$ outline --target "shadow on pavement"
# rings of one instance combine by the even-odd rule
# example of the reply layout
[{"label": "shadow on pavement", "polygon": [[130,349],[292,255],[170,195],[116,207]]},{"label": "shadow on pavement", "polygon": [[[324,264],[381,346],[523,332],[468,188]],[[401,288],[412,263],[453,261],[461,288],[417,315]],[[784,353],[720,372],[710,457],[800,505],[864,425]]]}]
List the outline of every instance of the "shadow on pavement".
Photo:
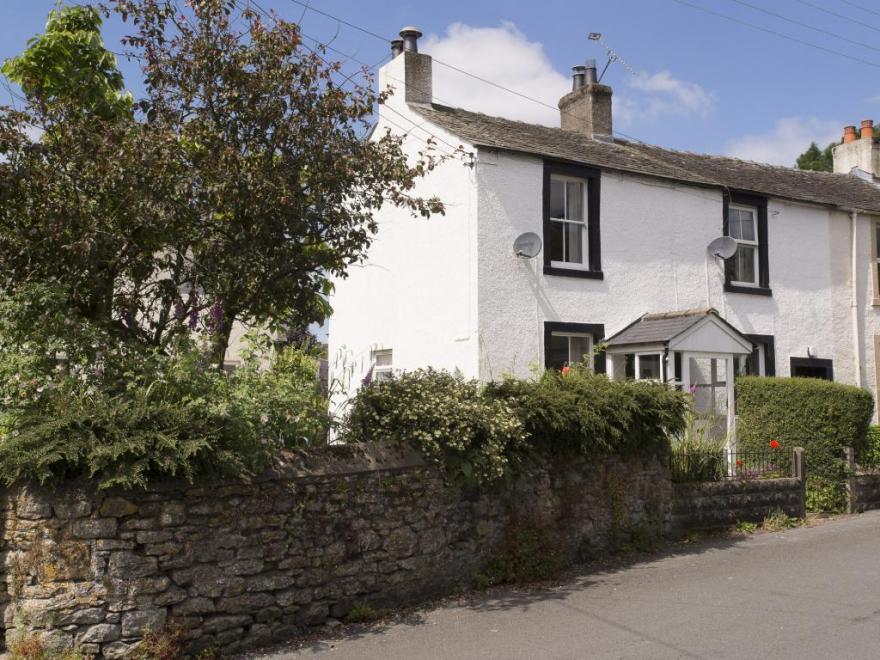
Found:
[{"label": "shadow on pavement", "polygon": [[483,612],[516,610],[527,611],[535,603],[551,601],[563,602],[573,593],[590,589],[595,584],[613,582],[614,577],[621,572],[646,569],[656,562],[680,556],[692,556],[724,550],[747,540],[750,536],[720,533],[702,537],[694,541],[679,541],[667,543],[654,552],[625,554],[606,558],[573,567],[557,580],[533,584],[500,586],[481,591],[469,591],[402,610],[378,621],[366,624],[342,624],[332,628],[326,626],[318,629],[313,635],[298,638],[272,648],[255,651],[239,657],[243,659],[257,660],[273,658],[277,654],[296,652],[307,655],[332,650],[337,643],[386,634],[389,629],[404,626],[420,626],[428,624],[428,615],[432,610],[459,608]]}]

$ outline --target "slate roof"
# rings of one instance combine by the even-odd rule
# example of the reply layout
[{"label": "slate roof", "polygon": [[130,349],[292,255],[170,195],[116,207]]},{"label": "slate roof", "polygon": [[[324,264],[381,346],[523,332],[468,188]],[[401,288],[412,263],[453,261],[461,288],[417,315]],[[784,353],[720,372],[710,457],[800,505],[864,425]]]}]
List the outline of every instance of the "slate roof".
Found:
[{"label": "slate roof", "polygon": [[686,331],[707,316],[713,315],[728,326],[730,325],[720,317],[715,309],[710,308],[646,314],[605,341],[609,347],[639,344],[664,344]]},{"label": "slate roof", "polygon": [[608,169],[641,174],[787,199],[804,201],[880,214],[880,187],[853,175],[808,171],[770,165],[732,158],[677,151],[631,141],[616,139],[612,142],[594,140],[576,132],[526,123],[440,105],[414,105],[410,107],[421,116],[464,140],[477,146],[501,149],[566,160]]}]

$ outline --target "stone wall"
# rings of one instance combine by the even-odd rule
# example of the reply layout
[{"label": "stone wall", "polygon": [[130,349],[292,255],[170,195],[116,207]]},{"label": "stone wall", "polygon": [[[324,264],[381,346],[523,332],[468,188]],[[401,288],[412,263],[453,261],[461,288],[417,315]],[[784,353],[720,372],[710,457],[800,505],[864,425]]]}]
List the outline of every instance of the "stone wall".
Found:
[{"label": "stone wall", "polygon": [[787,478],[765,479],[733,479],[715,482],[706,482],[675,484],[671,506],[671,519],[670,532],[679,533],[692,529],[705,529],[731,526],[739,522],[760,522],[776,510],[781,510],[792,517],[803,517],[806,513],[806,458],[804,448],[795,448],[792,453],[792,476]]},{"label": "stone wall", "polygon": [[849,480],[848,488],[849,508],[849,513],[859,513],[872,510],[880,509],[880,473],[874,472],[863,472],[861,473],[855,473]]},{"label": "stone wall", "polygon": [[800,479],[793,477],[776,479],[731,480],[682,484],[675,484],[672,504],[671,529],[680,533],[691,529],[707,529],[733,526],[738,522],[759,522],[779,508],[790,516],[801,517],[805,514],[803,483]]},{"label": "stone wall", "polygon": [[379,607],[401,607],[467,586],[509,526],[529,519],[558,529],[566,553],[588,542],[590,549],[601,549],[627,529],[659,534],[668,526],[672,487],[662,463],[612,459],[592,464],[549,465],[509,486],[478,494],[446,484],[435,469],[425,466],[417,456],[376,447],[366,449],[335,448],[295,460],[252,483],[160,484],[144,492],[96,492],[88,483],[72,484],[57,490],[23,486],[3,493],[3,564],[8,598],[3,619],[6,643],[24,635],[39,635],[48,646],[76,644],[96,655],[112,659],[129,653],[147,630],[179,625],[185,630],[190,652],[212,647],[228,654],[302,633],[333,618],[343,618],[356,601]]}]

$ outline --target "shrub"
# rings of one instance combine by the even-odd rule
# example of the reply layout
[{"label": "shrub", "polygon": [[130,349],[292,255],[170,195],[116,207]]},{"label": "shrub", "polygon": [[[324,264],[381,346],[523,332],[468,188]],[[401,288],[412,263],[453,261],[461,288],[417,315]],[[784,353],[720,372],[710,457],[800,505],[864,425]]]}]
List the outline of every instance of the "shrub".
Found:
[{"label": "shrub", "polygon": [[858,457],[864,455],[868,448],[868,431],[873,411],[873,398],[869,392],[852,386],[817,379],[743,377],[736,380],[738,415],[737,435],[739,450],[766,450],[773,439],[779,443],[781,451],[789,451],[797,445],[806,448],[808,480],[808,506],[825,510],[839,510],[845,501],[844,482],[846,471],[844,448],[852,445]]},{"label": "shrub", "polygon": [[859,465],[872,468],[880,466],[880,426],[876,425],[872,425],[869,427],[867,443],[860,456],[856,456]]},{"label": "shrub", "polygon": [[490,397],[507,402],[517,413],[530,436],[530,446],[540,453],[554,455],[576,455],[590,458],[609,455],[647,455],[666,454],[669,449],[669,437],[683,432],[687,401],[685,396],[662,384],[640,381],[612,381],[603,375],[595,375],[581,367],[572,367],[565,373],[549,370],[533,381],[510,379],[489,386],[487,392]]},{"label": "shrub", "polygon": [[179,476],[192,479],[201,474],[245,476],[263,468],[281,448],[324,442],[327,425],[327,409],[317,385],[317,361],[305,351],[291,347],[275,350],[268,341],[255,338],[241,368],[230,374],[208,366],[206,346],[186,337],[174,343],[166,353],[121,347],[105,334],[58,311],[57,294],[51,287],[39,286],[21,290],[13,296],[0,297],[0,479],[7,484],[27,479],[43,482],[84,475],[96,479],[99,488],[144,486],[153,477]]},{"label": "shrub", "polygon": [[441,468],[450,479],[467,483],[485,483],[498,479],[509,472],[511,458],[526,438],[522,424],[506,401],[488,399],[478,382],[445,372],[429,369],[396,375],[389,379],[362,387],[353,400],[342,430],[342,437],[347,443],[381,440],[412,446]]},{"label": "shrub", "polygon": [[766,517],[764,519],[761,526],[764,530],[772,532],[781,531],[797,527],[799,523],[798,519],[787,515],[783,510],[777,508]]}]

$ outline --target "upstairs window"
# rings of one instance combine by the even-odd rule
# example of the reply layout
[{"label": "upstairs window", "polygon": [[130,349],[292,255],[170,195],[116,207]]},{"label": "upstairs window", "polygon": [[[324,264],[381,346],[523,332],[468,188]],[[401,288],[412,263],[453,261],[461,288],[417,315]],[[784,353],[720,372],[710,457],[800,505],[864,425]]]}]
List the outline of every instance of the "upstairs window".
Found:
[{"label": "upstairs window", "polygon": [[548,275],[558,275],[602,279],[600,252],[599,217],[599,192],[600,176],[599,171],[592,168],[549,162],[544,163],[544,189],[543,193],[544,273]]},{"label": "upstairs window", "polygon": [[547,248],[550,253],[551,264],[555,267],[588,268],[587,242],[588,232],[586,221],[587,195],[587,181],[552,175],[550,185],[550,221]]},{"label": "upstairs window", "polygon": [[737,193],[732,193],[724,197],[723,233],[737,241],[737,250],[733,257],[725,261],[725,290],[734,293],[747,293],[761,295],[771,295],[769,284],[767,207],[767,198]]},{"label": "upstairs window", "polygon": [[730,204],[729,211],[729,236],[737,240],[738,245],[736,253],[732,259],[731,274],[731,283],[739,285],[758,286],[760,267],[758,256],[759,245],[757,237],[757,208]]}]

